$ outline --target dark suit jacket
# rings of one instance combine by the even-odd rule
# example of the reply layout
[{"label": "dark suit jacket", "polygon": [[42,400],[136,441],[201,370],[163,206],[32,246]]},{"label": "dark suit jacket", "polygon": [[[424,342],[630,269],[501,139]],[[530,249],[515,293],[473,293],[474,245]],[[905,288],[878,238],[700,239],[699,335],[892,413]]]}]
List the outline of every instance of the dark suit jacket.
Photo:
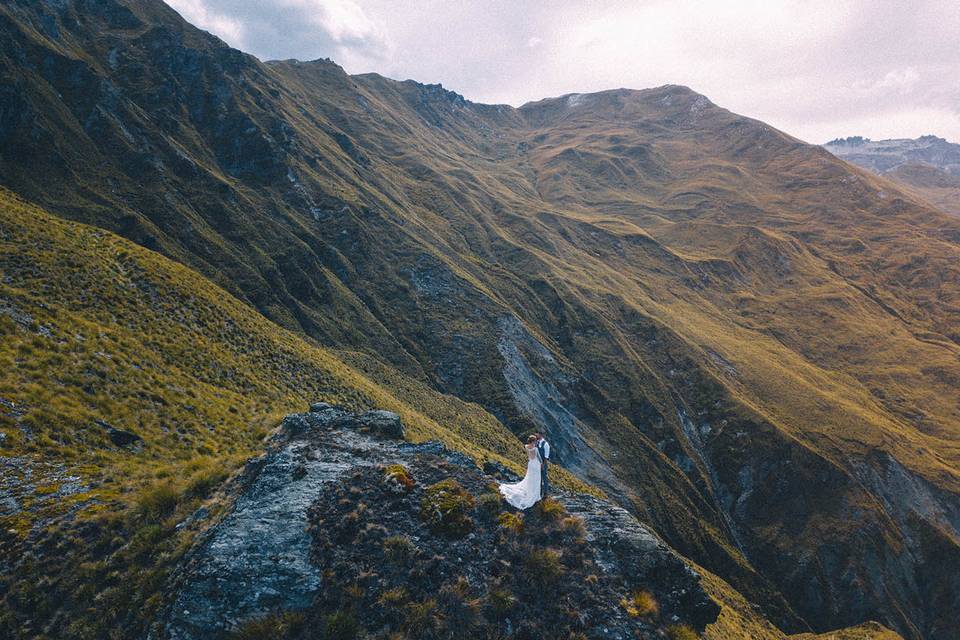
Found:
[{"label": "dark suit jacket", "polygon": [[548,469],[548,459],[545,455],[544,445],[544,441],[542,440],[537,443],[537,450],[541,465],[541,495],[545,496],[549,490]]}]

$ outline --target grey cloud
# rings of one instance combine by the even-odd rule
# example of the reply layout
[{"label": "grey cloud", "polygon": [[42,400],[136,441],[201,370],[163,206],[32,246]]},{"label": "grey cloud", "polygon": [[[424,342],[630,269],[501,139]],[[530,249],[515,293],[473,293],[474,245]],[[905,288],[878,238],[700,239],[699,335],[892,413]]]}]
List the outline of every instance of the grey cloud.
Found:
[{"label": "grey cloud", "polygon": [[[297,58],[305,60],[326,57],[347,57],[351,61],[364,60],[379,61],[389,56],[389,45],[386,36],[366,15],[360,5],[349,0],[168,0],[185,18],[218,35],[232,45],[265,59]],[[225,32],[217,33],[219,26]]]},{"label": "grey cloud", "polygon": [[933,133],[960,141],[960,14],[954,0],[921,0],[902,4],[877,0],[742,1],[721,3],[689,0],[611,0],[552,2],[490,0],[476,2],[365,0],[169,0],[190,19],[190,12],[230,43],[263,58],[333,58],[352,73],[375,71],[395,78],[439,82],[475,101],[518,104],[548,96],[618,87],[642,88],[667,83],[686,84],[734,111],[762,119],[804,139],[817,143],[836,136],[859,134],[875,138]]}]

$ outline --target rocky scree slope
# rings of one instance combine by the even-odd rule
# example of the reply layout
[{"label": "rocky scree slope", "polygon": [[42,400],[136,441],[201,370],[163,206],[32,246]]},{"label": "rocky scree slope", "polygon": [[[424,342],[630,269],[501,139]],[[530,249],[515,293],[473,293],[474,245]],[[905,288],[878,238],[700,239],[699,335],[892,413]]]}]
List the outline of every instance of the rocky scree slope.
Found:
[{"label": "rocky scree slope", "polygon": [[12,2],[1,5],[0,181],[59,215],[103,226],[193,267],[277,323],[333,345],[376,356],[433,388],[482,405],[516,433],[542,429],[557,445],[558,460],[649,524],[676,549],[732,582],[785,630],[820,630],[877,618],[915,639],[949,634],[958,595],[958,318],[960,225],[893,185],[681,87],[564,96],[514,108],[474,104],[440,87],[345,73],[331,61],[262,63],[189,26],[160,1]]},{"label": "rocky scree slope", "polygon": [[384,410],[355,414],[324,403],[315,403],[309,413],[286,416],[264,456],[251,460],[233,484],[236,494],[227,515],[206,530],[171,579],[172,602],[153,636],[175,640],[208,638],[225,631],[240,637],[273,623],[285,638],[313,637],[318,629],[327,629],[325,637],[386,637],[399,632],[418,638],[514,637],[658,638],[665,628],[679,634],[683,624],[690,634],[715,621],[719,608],[700,587],[698,574],[625,510],[591,495],[563,492],[526,512],[517,512],[500,500],[495,477],[485,474],[472,459],[435,442],[403,443],[400,417]]}]

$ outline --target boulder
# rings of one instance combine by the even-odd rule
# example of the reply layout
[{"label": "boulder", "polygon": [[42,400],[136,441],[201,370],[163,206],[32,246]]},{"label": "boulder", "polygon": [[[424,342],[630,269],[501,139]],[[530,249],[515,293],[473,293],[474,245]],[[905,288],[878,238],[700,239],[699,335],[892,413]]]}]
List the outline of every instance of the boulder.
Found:
[{"label": "boulder", "polygon": [[405,431],[399,415],[390,411],[382,410],[371,410],[359,416],[358,421],[360,428],[381,436],[392,439],[403,440],[405,436]]},{"label": "boulder", "polygon": [[502,481],[511,482],[516,482],[520,480],[520,477],[502,464],[494,461],[486,461],[483,466],[483,472],[488,475]]},{"label": "boulder", "polygon": [[139,451],[144,446],[144,441],[142,437],[135,433],[122,429],[117,428],[103,420],[98,419],[94,421],[98,426],[106,430],[109,438],[114,445],[134,451]]}]

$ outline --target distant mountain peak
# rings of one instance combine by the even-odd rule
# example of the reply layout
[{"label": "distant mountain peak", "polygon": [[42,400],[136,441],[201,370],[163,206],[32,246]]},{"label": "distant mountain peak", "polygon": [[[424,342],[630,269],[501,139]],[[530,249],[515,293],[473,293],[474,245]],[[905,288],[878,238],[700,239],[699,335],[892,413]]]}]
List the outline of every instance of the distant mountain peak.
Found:
[{"label": "distant mountain peak", "polygon": [[825,149],[842,159],[878,174],[886,176],[947,213],[960,215],[960,145],[933,134],[927,134],[914,139],[905,138],[900,139],[873,140],[860,136],[835,139],[824,145]]},{"label": "distant mountain peak", "polygon": [[914,139],[905,138],[899,139],[873,140],[860,136],[855,136],[834,139],[822,146],[837,156],[879,174],[884,174],[902,165],[923,164],[935,167],[955,175],[960,175],[960,144],[950,142],[939,136],[928,134]]},{"label": "distant mountain peak", "polygon": [[865,143],[871,142],[871,140],[862,136],[852,136],[844,138],[836,138],[826,143],[824,146],[838,146],[842,145],[851,146],[859,146]]},{"label": "distant mountain peak", "polygon": [[957,145],[944,138],[933,134],[927,134],[914,138],[893,138],[877,140],[862,136],[839,137],[829,141],[823,145],[824,147],[849,146],[857,146],[874,145],[889,148],[896,145],[903,146]]}]

